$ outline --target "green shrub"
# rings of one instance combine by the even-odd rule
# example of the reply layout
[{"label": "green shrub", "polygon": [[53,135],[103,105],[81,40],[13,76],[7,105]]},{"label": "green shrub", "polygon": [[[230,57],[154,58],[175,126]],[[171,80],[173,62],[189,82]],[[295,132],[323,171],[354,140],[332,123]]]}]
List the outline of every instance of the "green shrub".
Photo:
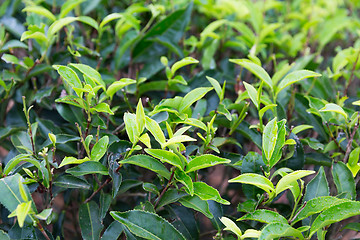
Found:
[{"label": "green shrub", "polygon": [[284,239],[339,239],[346,234],[353,237],[359,229],[360,206],[358,187],[360,166],[358,90],[360,44],[358,28],[360,24],[358,1],[326,1],[176,0],[140,1],[60,0],[30,1],[4,0],[0,8],[0,48],[1,54],[0,95],[0,146],[1,154],[0,183],[1,239]]}]

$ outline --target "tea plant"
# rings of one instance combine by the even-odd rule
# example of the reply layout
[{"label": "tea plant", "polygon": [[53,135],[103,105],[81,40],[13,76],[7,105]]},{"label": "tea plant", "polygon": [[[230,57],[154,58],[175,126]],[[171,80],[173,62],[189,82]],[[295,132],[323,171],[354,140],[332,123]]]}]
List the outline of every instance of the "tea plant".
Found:
[{"label": "tea plant", "polygon": [[346,239],[358,236],[360,211],[359,192],[359,92],[357,86],[359,76],[359,1],[303,1],[198,0],[119,1],[60,1],[4,0],[0,7],[0,47],[1,57],[0,92],[0,213],[0,239],[310,239]]}]

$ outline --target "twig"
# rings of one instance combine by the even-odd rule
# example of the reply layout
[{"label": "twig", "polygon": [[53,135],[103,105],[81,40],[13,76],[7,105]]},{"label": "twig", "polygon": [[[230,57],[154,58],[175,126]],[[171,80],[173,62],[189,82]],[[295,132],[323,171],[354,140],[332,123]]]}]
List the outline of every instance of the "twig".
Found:
[{"label": "twig", "polygon": [[347,92],[350,85],[352,81],[354,74],[355,70],[359,57],[360,53],[360,49],[359,48],[358,53],[356,59],[353,65],[350,77],[348,82],[346,86],[344,91],[344,95],[347,95]]},{"label": "twig", "polygon": [[341,150],[344,154],[345,152],[341,147],[339,143],[335,137],[334,136],[332,132],[328,123],[326,121],[325,124],[327,127],[331,138],[335,143],[340,150],[340,152]]},{"label": "twig", "polygon": [[350,136],[350,138],[347,145],[345,155],[343,161],[345,164],[350,154],[352,143],[354,139],[354,137],[359,127],[359,122],[360,120],[359,116],[359,112],[358,115],[358,120],[354,127],[354,128]]},{"label": "twig", "polygon": [[37,224],[37,228],[40,230],[44,237],[48,240],[50,240],[50,239],[46,233],[40,222],[40,220]]},{"label": "twig", "polygon": [[305,207],[307,203],[306,201],[304,204],[295,215],[289,222],[289,224],[291,224],[301,212]]},{"label": "twig", "polygon": [[94,191],[92,195],[84,201],[84,204],[88,203],[95,195],[109,183],[110,183],[112,179],[110,178],[108,178],[96,191]]},{"label": "twig", "polygon": [[112,131],[112,134],[116,134],[122,130],[124,128],[125,124],[126,123],[122,123],[122,124],[118,126],[115,130]]},{"label": "twig", "polygon": [[37,59],[36,59],[33,65],[33,66],[30,67],[27,71],[25,75],[25,80],[27,78],[30,72],[34,69],[36,65],[40,64],[40,61]]},{"label": "twig", "polygon": [[155,210],[158,205],[161,199],[167,190],[170,186],[175,173],[175,168],[172,172],[172,173],[166,186],[163,190],[158,198],[158,199],[155,204],[154,206]]}]

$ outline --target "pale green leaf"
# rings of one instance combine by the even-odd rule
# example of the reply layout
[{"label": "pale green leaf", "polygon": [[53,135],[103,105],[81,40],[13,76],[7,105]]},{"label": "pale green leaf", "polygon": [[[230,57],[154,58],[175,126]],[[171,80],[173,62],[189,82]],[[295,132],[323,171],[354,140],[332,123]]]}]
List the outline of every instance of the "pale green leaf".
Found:
[{"label": "pale green leaf", "polygon": [[192,172],[196,170],[202,169],[214,166],[219,164],[223,164],[230,163],[231,161],[227,159],[218,157],[214,155],[208,154],[203,154],[205,155],[198,156],[191,160],[188,164],[186,170],[187,173]]},{"label": "pale green leaf", "polygon": [[276,186],[276,195],[287,189],[291,188],[291,184],[304,177],[315,173],[315,171],[305,170],[299,170],[288,174],[280,179]]},{"label": "pale green leaf", "polygon": [[154,137],[160,144],[164,144],[166,140],[163,132],[158,123],[154,120],[148,117],[146,117],[145,120],[145,125],[147,130],[151,132],[151,133]]},{"label": "pale green leaf", "polygon": [[322,75],[315,72],[307,70],[299,70],[290,73],[284,77],[278,85],[276,89],[276,95],[288,86],[289,86],[304,79],[314,77],[318,77]]},{"label": "pale green leaf", "polygon": [[266,71],[260,66],[246,59],[230,59],[229,61],[233,63],[237,64],[245,68],[251,72],[267,85],[272,91],[272,81],[270,77]]},{"label": "pale green leaf", "polygon": [[253,185],[264,190],[265,191],[270,195],[274,195],[272,194],[276,191],[275,190],[274,186],[270,180],[261,175],[252,173],[244,173],[246,174],[241,174],[241,175],[235,178],[229,180],[230,183],[234,183],[235,182],[244,184],[248,184]]},{"label": "pale green leaf", "polygon": [[193,89],[193,90],[186,94],[179,104],[179,109],[178,107],[179,112],[184,112],[195,102],[199,100],[204,97],[204,95],[213,89],[212,87],[201,87],[199,88]]},{"label": "pale green leaf", "polygon": [[326,104],[323,108],[318,111],[323,112],[334,112],[340,114],[341,114],[346,120],[348,116],[347,114],[343,109],[343,108],[336,104],[332,103],[327,103],[329,104]]},{"label": "pale green leaf", "polygon": [[172,65],[171,70],[172,75],[176,74],[175,73],[178,69],[191,64],[195,64],[199,62],[199,61],[191,57],[186,57],[177,62]]},{"label": "pale green leaf", "polygon": [[108,136],[104,136],[94,145],[91,151],[91,160],[94,161],[98,161],[103,157],[107,150],[107,147],[109,142],[109,138]]},{"label": "pale green leaf", "polygon": [[29,6],[25,7],[22,11],[24,12],[28,12],[35,13],[39,15],[43,16],[51,20],[52,21],[56,21],[56,17],[48,10],[45,8],[38,5],[33,5],[35,6]]},{"label": "pale green leaf", "polygon": [[244,85],[250,98],[256,107],[257,109],[259,106],[259,102],[258,104],[257,97],[258,93],[256,89],[251,85],[245,82],[243,82]]}]

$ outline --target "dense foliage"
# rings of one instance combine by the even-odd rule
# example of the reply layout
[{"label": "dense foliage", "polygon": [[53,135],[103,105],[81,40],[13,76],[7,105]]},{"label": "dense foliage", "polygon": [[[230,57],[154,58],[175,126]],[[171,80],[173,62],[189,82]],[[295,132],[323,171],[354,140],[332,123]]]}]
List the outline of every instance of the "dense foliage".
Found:
[{"label": "dense foliage", "polygon": [[360,230],[359,158],[360,152],[359,117],[360,40],[360,2],[356,0],[297,0],[291,1],[269,0],[140,0],[136,1],[66,0],[3,0],[0,7],[0,158],[1,162],[0,177],[0,239],[280,239],[350,239]]}]

